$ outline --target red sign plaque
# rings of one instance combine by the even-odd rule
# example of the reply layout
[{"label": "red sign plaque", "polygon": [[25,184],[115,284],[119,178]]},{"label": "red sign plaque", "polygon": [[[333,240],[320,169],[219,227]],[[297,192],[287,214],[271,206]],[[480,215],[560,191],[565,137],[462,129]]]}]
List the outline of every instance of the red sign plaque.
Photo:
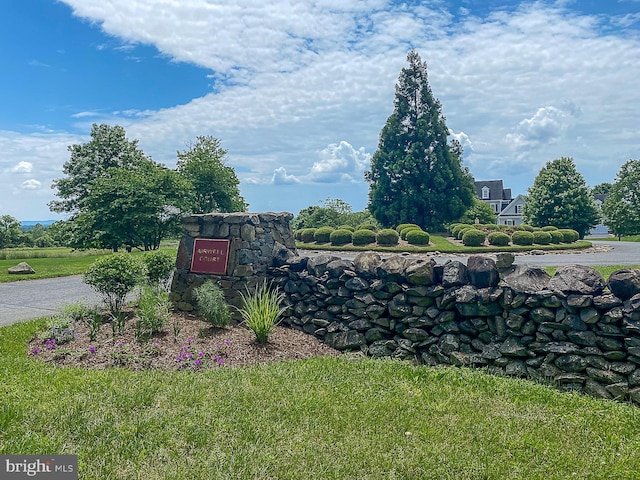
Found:
[{"label": "red sign plaque", "polygon": [[190,271],[194,273],[202,273],[226,275],[227,271],[228,258],[229,252],[230,240],[220,239],[208,239],[198,238],[194,240],[194,246]]}]

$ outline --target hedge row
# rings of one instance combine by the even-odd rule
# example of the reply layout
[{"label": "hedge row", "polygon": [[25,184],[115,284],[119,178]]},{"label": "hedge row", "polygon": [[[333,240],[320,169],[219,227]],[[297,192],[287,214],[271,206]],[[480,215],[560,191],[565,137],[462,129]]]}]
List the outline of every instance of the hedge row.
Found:
[{"label": "hedge row", "polygon": [[352,243],[357,246],[362,246],[376,243],[381,246],[396,246],[401,238],[412,245],[428,245],[430,241],[430,235],[415,224],[402,224],[397,226],[396,229],[383,229],[378,231],[374,225],[364,224],[355,229],[348,226],[342,226],[335,229],[333,227],[325,226],[317,228],[306,228],[295,231],[296,240],[306,243],[314,243],[322,244],[331,243],[331,245],[340,246]]},{"label": "hedge row", "polygon": [[559,229],[553,226],[537,227],[532,227],[526,224],[515,226],[507,226],[490,224],[488,225],[473,225],[456,223],[449,226],[449,232],[455,238],[462,241],[465,246],[480,246],[484,244],[485,240],[491,245],[496,246],[508,246],[510,243],[514,245],[544,245],[564,243],[572,243],[578,240],[579,236],[578,232],[572,229]]}]

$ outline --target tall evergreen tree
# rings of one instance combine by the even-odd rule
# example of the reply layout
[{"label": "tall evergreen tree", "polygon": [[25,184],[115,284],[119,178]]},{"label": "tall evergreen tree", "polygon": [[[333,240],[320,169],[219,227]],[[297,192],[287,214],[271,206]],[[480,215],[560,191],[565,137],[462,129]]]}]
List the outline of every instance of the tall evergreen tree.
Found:
[{"label": "tall evergreen tree", "polygon": [[583,177],[576,169],[573,159],[563,157],[546,163],[535,179],[533,185],[528,190],[529,194],[523,209],[523,217],[525,221],[533,226],[555,226],[559,228],[568,228],[576,230],[582,238],[597,222],[599,218],[599,213],[593,197]]},{"label": "tall evergreen tree", "polygon": [[368,207],[374,217],[384,226],[391,226],[403,223],[415,223],[430,231],[441,231],[444,224],[458,219],[472,206],[475,195],[472,178],[466,169],[462,167],[462,148],[458,141],[447,143],[448,129],[441,111],[441,104],[433,95],[427,79],[427,65],[413,49],[407,56],[409,67],[402,69],[396,87],[394,110],[381,131],[377,150],[371,159],[371,170],[364,174],[370,186]]}]

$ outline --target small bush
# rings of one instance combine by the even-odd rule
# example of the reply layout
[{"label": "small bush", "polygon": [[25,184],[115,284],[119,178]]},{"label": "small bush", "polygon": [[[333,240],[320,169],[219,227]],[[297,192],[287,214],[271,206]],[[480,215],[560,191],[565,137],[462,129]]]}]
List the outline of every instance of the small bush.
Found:
[{"label": "small bush", "polygon": [[406,234],[406,240],[409,244],[414,245],[429,245],[430,237],[429,233],[416,229],[412,230],[408,230]]},{"label": "small bush", "polygon": [[534,230],[532,226],[527,224],[523,224],[515,226],[515,230],[518,231],[524,231],[533,232],[533,230]]},{"label": "small bush", "polygon": [[508,246],[511,240],[509,235],[503,232],[498,231],[494,231],[489,234],[487,240],[490,245],[499,246]]},{"label": "small bush", "polygon": [[39,338],[44,341],[49,341],[48,345],[55,348],[55,346],[69,342],[75,338],[75,323],[72,316],[64,313],[62,313],[47,319],[45,329],[38,333]]},{"label": "small bush", "polygon": [[357,227],[356,231],[363,230],[369,230],[375,232],[378,230],[376,226],[372,224],[368,223],[363,223]]},{"label": "small bush", "polygon": [[241,292],[243,306],[240,313],[249,329],[253,331],[256,337],[256,342],[260,344],[264,344],[268,342],[268,337],[274,327],[280,323],[280,316],[287,308],[279,306],[284,298],[284,294],[275,290],[271,289],[265,280],[262,284],[258,284],[253,294],[249,294],[248,289],[246,295]]},{"label": "small bush", "polygon": [[336,229],[344,230],[348,230],[354,233],[355,229],[353,226],[349,225],[341,225]]},{"label": "small bush", "polygon": [[169,293],[164,289],[147,285],[142,289],[136,311],[137,319],[135,331],[136,339],[141,343],[148,342],[153,334],[161,331],[165,324],[169,322],[171,318],[171,304],[169,300]]},{"label": "small bush", "polygon": [[329,226],[324,226],[317,229],[314,234],[314,238],[315,242],[320,244],[329,242],[331,233],[334,231],[334,228]]},{"label": "small bush", "polygon": [[420,228],[417,224],[409,223],[402,223],[404,224],[399,224],[395,229],[398,234],[401,234],[401,231],[406,228],[409,227],[416,227]]},{"label": "small bush", "polygon": [[376,240],[379,246],[394,246],[398,244],[399,239],[399,235],[396,230],[390,229],[384,229],[379,231],[376,237]]},{"label": "small bush", "polygon": [[534,236],[532,232],[527,231],[523,230],[518,230],[513,233],[511,238],[513,245],[532,245],[534,240]]},{"label": "small bush", "polygon": [[451,234],[455,228],[464,224],[457,222],[449,224],[446,228],[446,230]]},{"label": "small bush", "polygon": [[403,240],[407,240],[407,236],[409,232],[417,231],[421,232],[423,231],[422,228],[418,227],[407,227],[400,232],[400,238]]},{"label": "small bush", "polygon": [[330,236],[330,240],[331,244],[335,246],[339,246],[347,244],[352,242],[352,233],[350,230],[338,229],[332,232]]},{"label": "small bush", "polygon": [[544,226],[540,229],[543,231],[545,231],[549,232],[558,230],[558,227],[552,226]]},{"label": "small bush", "polygon": [[300,236],[303,243],[310,243],[314,242],[314,238],[315,232],[318,229],[314,228],[304,228],[306,229],[302,229]]},{"label": "small bush", "polygon": [[126,253],[117,253],[100,258],[89,267],[83,277],[83,282],[91,286],[102,295],[105,303],[114,318],[121,318],[120,314],[125,304],[126,296],[133,290],[135,286],[141,284],[146,280],[147,272],[143,260]]},{"label": "small bush", "polygon": [[552,241],[552,237],[550,233],[546,231],[540,230],[538,231],[534,231],[533,234],[534,240],[532,241],[536,244],[543,245],[547,245],[551,243]]},{"label": "small bush", "polygon": [[552,240],[550,241],[554,244],[559,244],[563,242],[564,242],[564,234],[558,229],[554,230],[549,231],[549,235],[550,233]]},{"label": "small bush", "polygon": [[467,224],[456,224],[456,225],[452,227],[450,231],[452,236],[456,238],[458,238],[458,234],[460,230],[467,229],[471,227],[471,225]]},{"label": "small bush", "polygon": [[145,252],[143,258],[147,271],[147,279],[150,285],[160,285],[166,287],[173,271],[175,267],[176,258],[176,254],[168,251],[155,250]]},{"label": "small bush", "polygon": [[470,225],[466,225],[468,226],[462,228],[458,230],[457,236],[458,240],[462,240],[463,237],[466,232],[467,231],[472,229],[476,230]]},{"label": "small bush", "polygon": [[496,224],[487,224],[484,226],[487,231],[496,231],[500,230],[500,227]]},{"label": "small bush", "polygon": [[224,293],[220,287],[210,280],[193,290],[193,295],[196,300],[199,311],[203,318],[214,327],[226,327],[231,321],[231,312],[225,298]]},{"label": "small bush", "polygon": [[579,238],[579,234],[576,230],[570,229],[561,229],[558,231],[562,232],[564,238],[563,242],[566,243],[571,243],[576,242]]},{"label": "small bush", "polygon": [[464,231],[464,234],[462,238],[463,245],[468,246],[482,246],[486,238],[485,233],[477,229],[472,228]]},{"label": "small bush", "polygon": [[369,229],[359,229],[354,232],[352,237],[352,241],[353,245],[367,245],[376,242],[376,236],[375,232]]}]

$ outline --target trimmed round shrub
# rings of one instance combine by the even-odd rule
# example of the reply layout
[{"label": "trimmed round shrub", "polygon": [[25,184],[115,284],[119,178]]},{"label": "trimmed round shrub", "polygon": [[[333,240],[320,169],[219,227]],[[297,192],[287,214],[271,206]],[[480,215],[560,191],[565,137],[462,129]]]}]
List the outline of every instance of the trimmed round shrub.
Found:
[{"label": "trimmed round shrub", "polygon": [[318,229],[314,228],[306,228],[302,230],[301,235],[301,241],[304,243],[310,243],[315,241],[314,239],[315,231]]},{"label": "trimmed round shrub", "polygon": [[352,236],[352,243],[357,246],[366,245],[376,242],[376,236],[375,232],[369,229],[359,229],[354,232]]},{"label": "trimmed round shrub", "polygon": [[458,230],[457,236],[458,240],[462,240],[463,237],[465,232],[472,229],[476,230],[470,225],[466,225],[468,226],[462,228]]},{"label": "trimmed round shrub", "polygon": [[408,227],[420,227],[416,224],[410,223],[402,223],[404,224],[400,224],[394,229],[400,234],[402,230]]},{"label": "trimmed round shrub", "polygon": [[397,231],[392,229],[383,229],[377,233],[376,240],[378,245],[385,246],[394,246],[398,244],[399,239],[399,235]]},{"label": "trimmed round shrub", "polygon": [[508,246],[511,239],[509,235],[503,232],[499,231],[496,231],[489,233],[487,239],[490,245],[499,246]]},{"label": "trimmed round shrub", "polygon": [[315,242],[320,244],[323,243],[328,243],[330,240],[330,236],[334,229],[333,227],[328,226],[324,226],[317,229],[314,234],[314,238]]},{"label": "trimmed round shrub", "polygon": [[487,224],[483,227],[488,231],[497,231],[501,228],[496,224]]},{"label": "trimmed round shrub", "polygon": [[350,230],[342,229],[337,229],[331,232],[330,237],[331,244],[335,246],[339,246],[347,244],[352,242],[352,233]]},{"label": "trimmed round shrub", "polygon": [[554,230],[552,230],[548,232],[551,236],[552,240],[550,241],[554,244],[559,244],[564,242],[564,234],[558,229]]},{"label": "trimmed round shrub", "polygon": [[576,230],[570,229],[561,229],[558,231],[562,232],[564,238],[563,242],[566,243],[572,243],[578,240],[579,238],[579,234]]},{"label": "trimmed round shrub", "polygon": [[533,234],[534,240],[533,240],[535,244],[546,245],[550,244],[552,242],[552,238],[550,233],[546,231],[538,230],[540,231],[534,231]]},{"label": "trimmed round shrub", "polygon": [[430,234],[422,230],[414,229],[412,230],[406,230],[402,232],[406,232],[405,238],[408,243],[412,245],[428,245],[430,240]]},{"label": "trimmed round shrub", "polygon": [[472,226],[468,224],[456,224],[456,225],[452,227],[450,231],[452,236],[456,238],[458,237],[458,234],[460,230],[469,228]]},{"label": "trimmed round shrub", "polygon": [[353,226],[349,225],[341,225],[336,229],[347,230],[348,230],[354,233],[355,229]]},{"label": "trimmed round shrub", "polygon": [[523,230],[518,230],[513,232],[511,240],[514,245],[532,245],[534,240],[534,236],[532,232],[527,231]]},{"label": "trimmed round shrub", "polygon": [[546,232],[554,231],[558,230],[558,227],[552,226],[544,226],[540,229],[543,231],[548,231]]},{"label": "trimmed round shrub", "polygon": [[294,238],[299,241],[303,240],[302,239],[302,235],[303,229],[297,229],[299,230],[295,230],[294,234]]},{"label": "trimmed round shrub", "polygon": [[403,229],[398,233],[400,233],[400,238],[404,240],[407,240],[407,235],[409,232],[416,231],[423,231],[422,228],[418,227],[407,227]]},{"label": "trimmed round shrub", "polygon": [[448,232],[451,233],[452,233],[453,229],[463,224],[456,222],[454,223],[450,224],[446,227]]},{"label": "trimmed round shrub", "polygon": [[143,260],[147,269],[147,278],[149,283],[153,285],[161,284],[166,285],[175,267],[176,261],[176,253],[162,250],[155,250],[151,251],[148,251],[143,254]]},{"label": "trimmed round shrub", "polygon": [[515,226],[515,230],[518,231],[524,231],[533,232],[533,227],[530,225],[526,224],[523,224]]},{"label": "trimmed round shrub", "polygon": [[375,225],[368,223],[363,223],[357,227],[356,231],[363,230],[369,230],[375,232],[377,231],[377,227]]},{"label": "trimmed round shrub", "polygon": [[462,239],[463,245],[468,246],[482,246],[486,238],[485,233],[480,230],[473,228],[465,230]]}]

